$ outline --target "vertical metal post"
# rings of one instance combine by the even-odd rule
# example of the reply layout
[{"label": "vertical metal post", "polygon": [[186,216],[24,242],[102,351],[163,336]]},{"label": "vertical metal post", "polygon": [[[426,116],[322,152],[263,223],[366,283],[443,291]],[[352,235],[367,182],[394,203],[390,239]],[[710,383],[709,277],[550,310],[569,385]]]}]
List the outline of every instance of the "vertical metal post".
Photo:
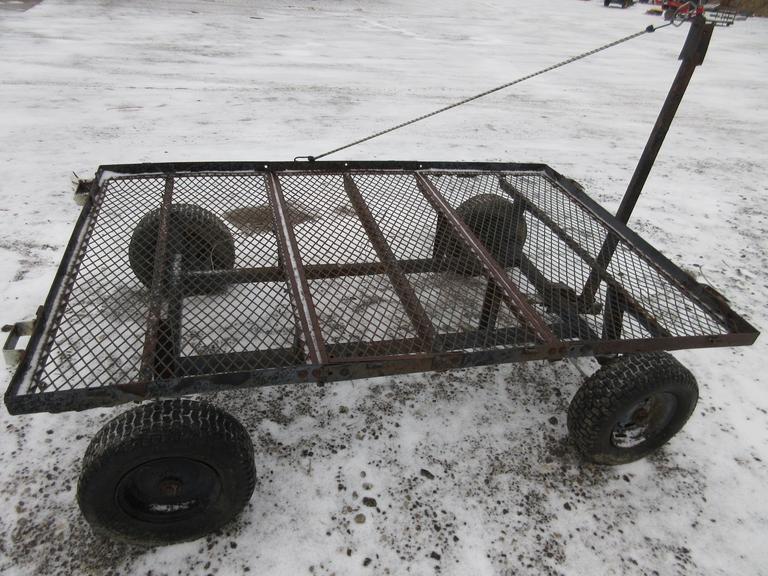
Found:
[{"label": "vertical metal post", "polygon": [[179,376],[178,370],[181,353],[181,338],[183,306],[183,299],[184,281],[182,277],[183,255],[177,252],[178,246],[177,238],[173,238],[174,242],[169,240],[169,247],[172,255],[169,259],[171,263],[171,270],[167,298],[167,312],[166,319],[160,321],[158,332],[158,348],[155,355],[156,374],[160,377],[170,378]]},{"label": "vertical metal post", "polygon": [[478,330],[482,331],[495,329],[502,297],[502,292],[494,280],[489,278],[487,281],[487,285],[481,312]]},{"label": "vertical metal post", "polygon": [[[693,20],[684,46],[679,58],[682,62],[655,124],[615,217],[623,223],[627,223],[640,195],[684,95],[691,78],[696,68],[703,63],[714,27],[714,23],[707,23],[703,16],[699,15]],[[620,240],[609,232],[597,258],[597,266],[593,268],[582,292],[582,299],[586,302],[593,302],[601,281],[600,270],[607,268]]]}]

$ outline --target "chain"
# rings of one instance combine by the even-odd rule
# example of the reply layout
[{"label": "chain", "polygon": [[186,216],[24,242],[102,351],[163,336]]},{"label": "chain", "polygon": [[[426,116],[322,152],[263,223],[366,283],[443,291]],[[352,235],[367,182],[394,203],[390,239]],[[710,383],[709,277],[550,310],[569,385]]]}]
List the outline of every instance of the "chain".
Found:
[{"label": "chain", "polygon": [[449,110],[463,105],[515,85],[575,62],[657,30],[664,28],[672,24],[671,22],[657,27],[649,26],[643,30],[599,47],[562,61],[558,63],[512,81],[464,99],[433,111],[344,145],[315,156],[298,156],[294,160],[303,159],[314,161],[365,142],[415,123],[432,117]]}]

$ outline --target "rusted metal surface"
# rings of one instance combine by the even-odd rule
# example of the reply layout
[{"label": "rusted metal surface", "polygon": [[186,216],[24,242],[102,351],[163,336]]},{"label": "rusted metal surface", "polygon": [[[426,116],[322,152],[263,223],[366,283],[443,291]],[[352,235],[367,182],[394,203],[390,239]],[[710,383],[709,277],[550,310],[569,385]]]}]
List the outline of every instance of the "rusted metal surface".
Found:
[{"label": "rusted metal surface", "polygon": [[554,346],[559,345],[559,340],[549,328],[544,320],[530,305],[517,286],[514,285],[500,265],[496,262],[483,244],[467,226],[429,180],[419,173],[415,174],[420,189],[435,210],[443,215],[460,239],[464,241],[473,254],[480,262],[487,272],[489,279],[496,283],[502,292],[502,296],[508,303],[512,311],[524,322],[535,330],[538,337],[545,342]]},{"label": "rusted metal surface", "polygon": [[292,225],[289,220],[286,203],[282,193],[281,186],[274,173],[268,173],[267,178],[267,185],[269,201],[272,209],[275,225],[274,230],[279,242],[281,256],[283,260],[284,276],[290,286],[296,313],[298,317],[311,362],[315,364],[320,364],[327,361],[323,339],[319,326],[311,293],[308,286]]},{"label": "rusted metal surface", "polygon": [[[221,278],[230,284],[243,283],[274,282],[282,280],[284,273],[280,266],[255,268],[241,268],[229,270],[209,271],[193,271],[184,273],[185,277],[192,282],[212,276]],[[304,272],[307,280],[318,280],[344,277],[365,276],[384,274],[388,274],[388,267],[382,262],[355,262],[342,265],[336,264],[326,264],[304,265]],[[447,272],[446,265],[435,261],[431,258],[426,259],[412,259],[396,260],[402,273],[409,274]]]},{"label": "rusted metal surface", "polygon": [[[577,255],[590,267],[591,273],[596,275],[600,281],[605,281],[609,288],[608,293],[611,305],[606,307],[614,324],[622,310],[631,310],[646,329],[654,336],[670,336],[669,332],[646,310],[627,291],[606,269],[598,260],[594,258],[559,225],[542,210],[528,200],[503,177],[499,177],[499,182],[501,189],[508,193],[524,206],[525,210],[531,213],[551,230]],[[548,301],[558,301],[551,296],[555,289],[546,278],[539,274],[532,278],[539,292],[546,295]],[[572,293],[571,304],[581,311],[592,304],[589,298]],[[527,265],[523,266],[523,270],[536,272],[535,266],[524,260]],[[620,334],[614,329],[609,333],[614,338],[618,338]],[[618,320],[619,326],[622,321]]]},{"label": "rusted metal surface", "polygon": [[[542,165],[418,163],[332,163],[314,162],[111,166],[99,172],[53,287],[5,399],[11,412],[59,411],[111,405],[143,398],[302,382],[323,382],[539,359],[749,344],[758,334],[719,294],[698,284],[591,200],[578,186]],[[580,289],[591,273],[601,279],[593,303],[580,296]],[[609,236],[617,241],[611,262],[600,266],[598,255]],[[147,262],[138,262],[128,246],[143,247]],[[147,217],[154,214],[156,228],[147,233]]]},{"label": "rusted metal surface", "polygon": [[163,285],[164,281],[166,257],[170,232],[171,210],[174,184],[174,178],[166,177],[159,217],[158,233],[156,241],[152,279],[149,295],[149,301],[144,342],[138,379],[143,391],[145,383],[154,379],[155,356],[158,345],[158,334],[161,318]]},{"label": "rusted metal surface", "polygon": [[424,351],[430,351],[435,335],[434,328],[416,294],[399,265],[393,253],[352,178],[349,174],[344,174],[344,186],[352,204],[383,266],[385,272],[389,277],[405,310],[421,340],[418,346]]},{"label": "rusted metal surface", "polygon": [[[703,16],[698,16],[692,22],[680,58],[682,62],[664,103],[615,216],[618,221],[624,224],[628,222],[662,146],[696,68],[703,63],[715,24],[706,22]],[[596,294],[601,280],[597,269],[606,267],[610,261],[619,242],[617,237],[609,235],[606,239],[597,258],[598,266],[589,277],[583,288],[582,297],[587,301],[592,301]]]}]

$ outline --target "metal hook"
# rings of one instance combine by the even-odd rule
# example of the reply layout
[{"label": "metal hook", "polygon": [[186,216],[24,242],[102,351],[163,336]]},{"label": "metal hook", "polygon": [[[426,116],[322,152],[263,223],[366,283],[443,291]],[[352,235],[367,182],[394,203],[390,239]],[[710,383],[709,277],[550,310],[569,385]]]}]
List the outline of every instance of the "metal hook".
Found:
[{"label": "metal hook", "polygon": [[671,23],[676,27],[680,27],[684,22],[690,18],[690,16],[682,13],[684,8],[689,7],[689,10],[693,9],[695,13],[696,6],[690,1],[680,5],[675,11],[672,17]]}]

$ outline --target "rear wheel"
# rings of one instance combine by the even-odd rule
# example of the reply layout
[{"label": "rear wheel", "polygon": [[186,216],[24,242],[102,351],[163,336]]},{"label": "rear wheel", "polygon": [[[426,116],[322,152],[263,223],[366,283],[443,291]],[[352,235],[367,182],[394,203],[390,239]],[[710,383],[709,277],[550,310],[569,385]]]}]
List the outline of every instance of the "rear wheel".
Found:
[{"label": "rear wheel", "polygon": [[698,388],[694,376],[672,356],[664,352],[623,356],[603,366],[583,383],[572,400],[568,412],[568,429],[572,440],[578,449],[588,460],[603,464],[623,464],[642,458],[668,441],[684,426],[695,408],[698,398]]},{"label": "rear wheel", "polygon": [[[502,267],[514,266],[518,260],[527,237],[527,226],[521,210],[518,210],[512,202],[496,194],[481,194],[468,199],[457,208],[456,212]],[[464,275],[478,275],[484,270],[478,261],[455,235],[452,228],[442,215],[438,215],[433,252],[434,259],[443,263],[453,272]]]},{"label": "rear wheel", "polygon": [[[231,269],[235,262],[235,247],[233,238],[228,228],[217,216],[201,207],[193,204],[173,204],[170,208],[169,233],[166,255],[166,262],[171,262],[175,254],[181,254],[181,266],[183,271],[210,271]],[[129,263],[136,277],[147,287],[152,286],[156,254],[156,249],[160,226],[160,210],[156,209],[146,214],[135,227],[129,245]],[[226,282],[212,276],[185,283],[182,291],[186,294],[204,294],[218,291],[226,287]],[[164,264],[165,276],[161,279],[165,288],[170,282],[170,265]]]},{"label": "rear wheel", "polygon": [[77,497],[82,513],[93,529],[114,539],[141,545],[161,545],[197,539],[224,526],[239,514],[251,497],[255,483],[253,448],[249,435],[237,419],[207,403],[178,399],[146,404],[119,415],[98,432],[87,449],[78,486]]}]

